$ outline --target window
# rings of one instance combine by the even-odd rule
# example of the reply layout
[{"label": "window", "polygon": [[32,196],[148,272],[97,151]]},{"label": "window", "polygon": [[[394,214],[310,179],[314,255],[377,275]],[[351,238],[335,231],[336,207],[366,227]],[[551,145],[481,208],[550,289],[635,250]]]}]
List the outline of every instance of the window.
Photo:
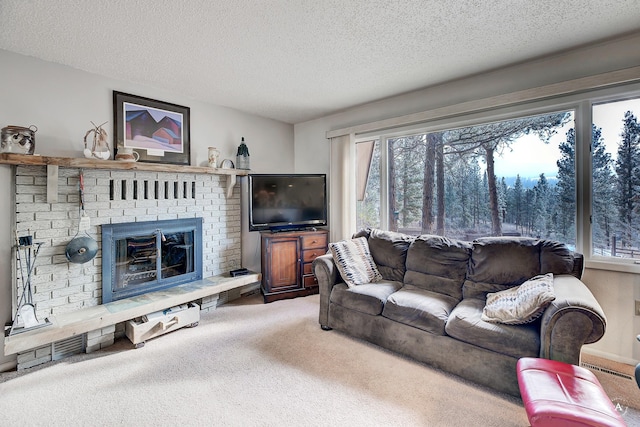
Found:
[{"label": "window", "polygon": [[640,98],[634,98],[594,104],[592,108],[593,125],[592,130],[592,249],[592,255],[619,258],[640,259],[640,126],[637,115],[640,111]]},{"label": "window", "polygon": [[[386,210],[386,228],[410,234],[437,234],[459,239],[472,240],[477,237],[507,235],[553,238],[575,246],[576,239],[575,218],[575,175],[573,142],[575,138],[573,110],[569,110],[437,131],[381,138],[375,145],[371,159],[380,159],[380,147],[385,146],[388,159],[381,175],[370,172],[363,200],[358,202],[357,227],[371,226],[375,221],[370,218],[374,212],[382,213]],[[387,197],[387,207],[381,206],[381,198],[378,194],[384,186]],[[358,156],[358,170],[367,159]],[[388,176],[386,185],[380,181],[379,176]],[[379,166],[371,162],[371,170]]]},{"label": "window", "polygon": [[356,144],[356,163],[357,167],[356,180],[356,195],[357,225],[359,229],[370,228],[381,228],[380,201],[380,156],[379,141],[375,140],[360,142]]},{"label": "window", "polygon": [[356,136],[358,179],[357,228],[376,227],[412,234],[436,234],[458,239],[471,240],[483,236],[513,235],[546,238],[561,241],[585,255],[587,267],[640,273],[640,82],[517,104],[507,105],[483,111],[463,112],[424,123],[405,122],[404,128],[370,131]]}]

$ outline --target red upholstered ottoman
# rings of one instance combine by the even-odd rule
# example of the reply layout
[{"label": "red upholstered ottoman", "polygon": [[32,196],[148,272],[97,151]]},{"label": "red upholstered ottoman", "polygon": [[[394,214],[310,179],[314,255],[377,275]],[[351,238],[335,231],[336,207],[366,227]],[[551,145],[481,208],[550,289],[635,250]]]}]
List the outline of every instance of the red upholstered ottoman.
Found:
[{"label": "red upholstered ottoman", "polygon": [[624,421],[605,392],[594,374],[585,368],[553,360],[534,358],[521,358],[517,363],[517,377],[522,398],[529,421],[533,427],[607,426],[626,426]]}]

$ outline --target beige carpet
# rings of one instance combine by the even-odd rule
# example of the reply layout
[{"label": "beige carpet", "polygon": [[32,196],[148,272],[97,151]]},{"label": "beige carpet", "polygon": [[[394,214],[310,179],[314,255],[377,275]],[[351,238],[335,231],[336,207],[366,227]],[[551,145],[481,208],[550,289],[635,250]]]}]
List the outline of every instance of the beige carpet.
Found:
[{"label": "beige carpet", "polygon": [[133,425],[146,426],[204,425],[239,426],[528,426],[526,415],[518,399],[501,395],[334,331],[323,332],[317,323],[318,295],[264,304],[259,294],[239,299],[202,316],[199,327],[183,329],[149,341],[137,350],[125,338],[101,352],[79,355],[27,370],[0,374],[0,425],[5,426]]}]

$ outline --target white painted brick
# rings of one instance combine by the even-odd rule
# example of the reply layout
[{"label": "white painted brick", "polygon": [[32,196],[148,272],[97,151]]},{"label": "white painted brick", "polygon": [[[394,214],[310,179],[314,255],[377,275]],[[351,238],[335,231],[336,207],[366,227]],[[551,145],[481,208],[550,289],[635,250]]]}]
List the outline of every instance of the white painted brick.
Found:
[{"label": "white painted brick", "polygon": [[121,218],[125,215],[124,209],[105,209],[98,212],[98,217],[109,217],[113,219]]},{"label": "white painted brick", "polygon": [[67,178],[72,177],[77,178],[79,174],[79,173],[78,169],[74,168],[68,168],[64,167],[66,168],[59,168],[59,170],[58,174],[60,178]]},{"label": "white painted brick", "polygon": [[34,214],[36,215],[35,221],[59,220],[63,220],[68,219],[68,213],[65,211],[61,211],[57,212],[53,211],[38,211]]},{"label": "white painted brick", "polygon": [[70,274],[68,281],[69,281],[70,286],[84,285],[91,282],[93,275],[99,273],[100,270],[99,267],[88,264],[76,264],[74,269],[69,270]]},{"label": "white painted brick", "polygon": [[17,354],[17,364],[21,364],[35,360],[36,356],[35,357],[36,353],[35,349],[30,351]]},{"label": "white painted brick", "polygon": [[52,279],[52,275],[48,274],[36,275],[32,273],[31,281],[32,285],[39,286],[45,284],[50,283]]},{"label": "white painted brick", "polygon": [[16,221],[20,223],[23,222],[33,222],[35,219],[35,213],[33,212],[20,212],[16,214]]},{"label": "white painted brick", "polygon": [[[51,292],[46,290],[41,290],[43,291],[36,291],[32,292],[32,298],[33,304],[37,307],[43,302],[48,302],[51,298]],[[46,307],[39,307],[42,309],[46,309]]]},{"label": "white painted brick", "polygon": [[158,204],[156,200],[150,199],[140,199],[142,200],[137,200],[134,205],[138,208],[157,208]]},{"label": "white painted brick", "polygon": [[113,334],[102,335],[100,330],[97,331],[98,335],[97,336],[90,338],[89,337],[89,332],[87,335],[87,347],[91,347],[101,343],[112,342],[113,340]]},{"label": "white painted brick", "polygon": [[18,187],[16,193],[21,194],[31,194],[33,195],[38,194],[46,194],[46,187],[44,186],[38,186],[32,185],[34,186],[22,186]]},{"label": "white painted brick", "polygon": [[132,201],[128,200],[115,200],[110,202],[110,208],[113,209],[121,209],[126,210],[128,215],[130,215],[129,212],[135,205]]},{"label": "white painted brick", "polygon": [[62,289],[66,288],[66,282],[62,281],[56,281],[48,280],[40,284],[36,284],[33,291],[37,294],[43,294],[46,292],[50,292],[54,290]]},{"label": "white painted brick", "polygon": [[52,290],[51,295],[51,297],[55,298],[67,296],[75,294],[79,294],[83,292],[83,288],[82,285],[78,285],[74,286],[69,286]]},{"label": "white painted brick", "polygon": [[58,297],[60,298],[51,299],[47,301],[43,301],[38,303],[37,308],[42,310],[61,306],[67,303],[69,298],[65,297]]},{"label": "white painted brick", "polygon": [[41,358],[33,360],[27,363],[19,364],[18,365],[17,369],[19,370],[26,369],[42,364],[52,361],[51,356],[46,356]]},{"label": "white painted brick", "polygon": [[69,229],[50,229],[46,230],[37,230],[34,234],[34,239],[39,240],[58,237],[61,238],[69,236]]},{"label": "white painted brick", "polygon": [[68,262],[66,255],[57,255],[52,258],[52,263],[55,264],[62,264],[66,262]]},{"label": "white painted brick", "polygon": [[16,199],[15,198],[16,203],[34,203],[35,199],[35,195],[31,194],[17,194],[15,195]]},{"label": "white painted brick", "polygon": [[35,180],[35,176],[16,176],[15,183],[17,185],[34,185]]},{"label": "white painted brick", "polygon": [[43,347],[36,349],[35,354],[36,359],[43,358],[41,357],[47,356],[51,356],[52,352],[51,346],[45,346],[47,347]]},{"label": "white painted brick", "polygon": [[19,166],[16,170],[16,176],[41,175],[46,174],[46,169],[42,166]]},{"label": "white painted brick", "polygon": [[51,210],[50,205],[46,204],[38,203],[20,203],[16,205],[16,212],[22,213],[31,212],[48,212]]},{"label": "white painted brick", "polygon": [[88,300],[90,300],[94,297],[92,292],[79,292],[68,296],[70,297],[67,300],[71,303]]},{"label": "white painted brick", "polygon": [[102,331],[102,329],[96,329],[98,330],[93,330],[86,333],[87,344],[90,341],[96,340],[96,338],[99,338],[103,336],[104,334]]},{"label": "white painted brick", "polygon": [[38,263],[34,266],[34,270],[37,277],[38,276],[49,274],[57,273],[61,270],[55,265],[46,265]]},{"label": "white painted brick", "polygon": [[90,345],[92,346],[86,345],[85,348],[85,353],[89,354],[99,350],[101,349],[100,343],[96,343],[98,344]]},{"label": "white painted brick", "polygon": [[82,287],[82,291],[87,292],[93,292],[101,288],[101,285],[94,280],[90,281],[92,282],[83,285]]}]

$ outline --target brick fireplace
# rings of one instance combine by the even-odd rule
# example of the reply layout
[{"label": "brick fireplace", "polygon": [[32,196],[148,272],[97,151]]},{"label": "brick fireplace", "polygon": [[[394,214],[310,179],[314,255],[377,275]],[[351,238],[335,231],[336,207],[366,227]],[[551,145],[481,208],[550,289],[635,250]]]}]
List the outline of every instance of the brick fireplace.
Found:
[{"label": "brick fireplace", "polygon": [[[210,174],[84,169],[84,186],[85,212],[92,222],[88,233],[101,244],[101,225],[198,218],[202,218],[202,276],[208,278],[241,266],[241,221],[240,198],[237,190],[230,196],[226,194],[225,176]],[[66,244],[74,237],[78,229],[79,207],[79,169],[60,167],[58,174],[58,202],[47,203],[47,169],[43,166],[15,166],[15,216],[18,235],[32,234],[35,242],[43,242],[32,279],[34,304],[39,319],[102,304],[102,251],[91,261],[84,264],[69,263],[65,255]],[[112,344],[120,327],[111,327],[86,334],[84,346],[90,352]],[[18,355],[18,368],[32,366],[57,358],[51,345]],[[23,290],[16,284],[12,313],[16,310],[17,298]]]}]

